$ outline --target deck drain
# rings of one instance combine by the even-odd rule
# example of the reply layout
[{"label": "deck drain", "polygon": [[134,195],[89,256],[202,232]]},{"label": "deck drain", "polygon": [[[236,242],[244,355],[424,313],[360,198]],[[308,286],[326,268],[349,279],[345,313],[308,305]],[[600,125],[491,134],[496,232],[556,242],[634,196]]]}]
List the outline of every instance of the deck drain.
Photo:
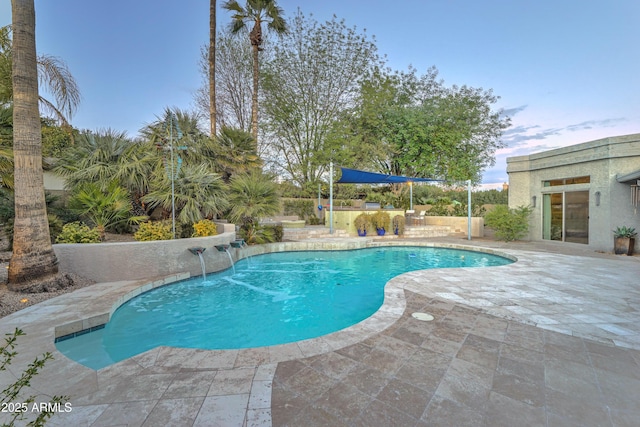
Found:
[{"label": "deck drain", "polygon": [[426,313],[417,312],[413,313],[412,312],[412,317],[418,320],[425,321],[430,321],[434,320],[434,316],[430,314]]}]

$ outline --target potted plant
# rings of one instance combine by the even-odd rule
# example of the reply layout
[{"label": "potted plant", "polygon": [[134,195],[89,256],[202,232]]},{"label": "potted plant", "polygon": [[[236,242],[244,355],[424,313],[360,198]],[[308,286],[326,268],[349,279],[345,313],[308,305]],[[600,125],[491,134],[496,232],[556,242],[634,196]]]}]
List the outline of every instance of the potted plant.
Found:
[{"label": "potted plant", "polygon": [[356,217],[354,221],[354,225],[357,231],[359,236],[366,236],[368,231],[370,231],[372,227],[371,217],[372,216],[366,213],[362,213]]},{"label": "potted plant", "polygon": [[383,236],[388,228],[389,230],[391,221],[390,215],[386,212],[379,210],[371,216],[371,220],[373,225],[376,229],[379,236]]},{"label": "potted plant", "polygon": [[404,215],[397,215],[395,216],[394,216],[392,221],[392,225],[394,232],[395,235],[401,235],[404,233],[405,225],[405,219]]},{"label": "potted plant", "polygon": [[618,227],[613,231],[614,235],[614,253],[618,255],[623,254],[629,255],[629,256],[633,254],[634,247],[635,243],[635,238],[637,234],[635,228],[631,227],[621,226],[623,227]]}]

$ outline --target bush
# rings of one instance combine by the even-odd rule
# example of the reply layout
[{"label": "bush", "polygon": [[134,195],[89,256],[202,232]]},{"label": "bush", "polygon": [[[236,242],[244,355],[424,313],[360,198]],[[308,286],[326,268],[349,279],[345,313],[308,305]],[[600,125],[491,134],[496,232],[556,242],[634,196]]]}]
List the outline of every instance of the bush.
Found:
[{"label": "bush", "polygon": [[60,233],[56,239],[56,243],[98,243],[101,241],[100,232],[95,228],[91,229],[86,225],[79,222],[73,222],[64,225]]},{"label": "bush", "polygon": [[171,226],[170,224],[160,221],[150,222],[141,223],[138,230],[134,235],[135,241],[145,241],[168,240],[172,239],[173,236]]},{"label": "bush", "polygon": [[311,217],[315,217],[315,210],[316,208],[314,200],[306,199],[294,199],[290,200],[283,200],[283,209],[284,215],[297,215],[301,219],[306,220]]},{"label": "bush", "polygon": [[[33,395],[27,396],[22,395],[23,389],[30,386],[32,381],[40,372],[44,367],[47,361],[52,360],[53,356],[49,351],[35,358],[19,376],[15,382],[6,386],[3,384],[4,389],[0,393],[0,402],[2,402],[2,412],[5,412],[5,404],[14,405],[13,410],[9,411],[10,415],[4,419],[2,426],[14,426],[18,422],[23,425],[28,414],[33,412],[33,404],[40,408],[40,404],[35,402],[37,396]],[[16,328],[13,333],[9,333],[5,334],[5,343],[0,348],[0,372],[5,371],[18,354],[15,348],[18,337],[26,334],[20,329]],[[28,423],[29,426],[43,426],[50,417],[54,415],[54,408],[59,405],[65,408],[72,408],[68,403],[69,397],[55,395],[50,398],[45,410],[39,410],[36,418]],[[8,418],[10,423],[5,423]]]},{"label": "bush", "polygon": [[375,212],[375,213],[371,215],[371,221],[373,225],[377,230],[379,229],[390,230],[391,219],[389,214],[386,212],[380,210]]},{"label": "bush", "polygon": [[406,220],[404,215],[397,215],[393,217],[392,221],[392,225],[394,233],[398,235],[403,235],[404,233]]},{"label": "bush", "polygon": [[207,219],[203,219],[193,224],[194,231],[191,237],[198,237],[213,236],[217,235],[217,228],[216,224],[212,221]]},{"label": "bush", "polygon": [[282,241],[283,231],[282,226],[268,226],[260,225],[257,220],[251,217],[244,217],[240,222],[240,229],[238,233],[239,235],[246,243],[251,245],[255,244],[274,243],[272,242]]},{"label": "bush", "polygon": [[495,235],[498,240],[502,240],[507,242],[519,239],[527,234],[529,226],[529,217],[532,211],[530,207],[520,206],[514,209],[510,209],[505,205],[498,205],[492,210],[485,214],[484,218],[486,226],[495,230]]},{"label": "bush", "polygon": [[361,213],[356,217],[354,221],[354,225],[359,234],[365,234],[370,232],[373,230],[373,226],[370,214],[365,213]]}]

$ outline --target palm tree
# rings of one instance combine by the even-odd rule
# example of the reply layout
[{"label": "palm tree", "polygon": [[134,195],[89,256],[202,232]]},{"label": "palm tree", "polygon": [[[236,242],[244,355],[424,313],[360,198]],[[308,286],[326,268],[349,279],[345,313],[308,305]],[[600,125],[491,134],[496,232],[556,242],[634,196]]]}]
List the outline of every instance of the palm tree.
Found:
[{"label": "palm tree", "polygon": [[259,52],[262,48],[263,39],[262,26],[263,22],[267,23],[267,28],[279,34],[283,34],[287,32],[287,27],[286,22],[283,17],[284,12],[281,8],[277,6],[275,0],[248,0],[244,8],[235,0],[229,0],[222,6],[227,10],[233,12],[232,21],[230,26],[232,33],[237,33],[242,30],[247,28],[247,24],[252,24],[252,28],[249,33],[249,37],[253,52],[253,83],[252,106],[252,134],[257,145],[258,141],[258,100]]},{"label": "palm tree", "polygon": [[117,231],[117,227],[130,224],[136,224],[147,219],[147,216],[134,216],[132,212],[132,207],[129,198],[129,193],[119,185],[117,181],[111,181],[104,189],[96,183],[90,182],[82,184],[75,188],[69,200],[69,208],[77,212],[80,216],[86,218],[94,226],[99,230],[101,239],[104,240],[106,231]]},{"label": "palm tree", "polygon": [[112,181],[117,181],[118,185],[128,190],[135,201],[148,192],[150,180],[154,170],[161,165],[161,158],[157,153],[153,145],[143,141],[133,141],[127,138],[125,133],[108,129],[97,133],[85,132],[78,137],[75,145],[63,152],[54,169],[57,174],[65,177],[67,187],[72,190],[77,186],[88,183],[97,184],[104,192]]},{"label": "palm tree", "polygon": [[34,0],[12,0],[12,26],[14,33],[12,67],[12,79],[15,179],[14,189],[15,211],[13,246],[13,255],[9,264],[8,277],[9,288],[17,291],[28,288],[33,281],[52,276],[58,272],[57,260],[51,244],[44,190],[41,149],[41,130],[38,103],[38,72],[35,37],[35,13]]},{"label": "palm tree", "polygon": [[213,138],[216,136],[216,123],[217,119],[216,100],[216,87],[215,83],[216,69],[215,70],[216,57],[216,0],[210,0],[210,37],[208,61],[209,63],[209,94],[210,98],[209,101],[210,123],[210,137]]},{"label": "palm tree", "polygon": [[220,176],[209,171],[204,164],[199,165],[185,165],[176,173],[173,198],[170,183],[166,173],[160,173],[156,175],[152,191],[142,199],[152,207],[162,207],[167,217],[171,214],[172,205],[175,204],[177,221],[183,224],[191,224],[205,218],[212,218],[227,208],[228,204],[224,185]]},{"label": "palm tree", "polygon": [[279,210],[279,200],[276,183],[270,177],[265,175],[260,171],[253,171],[248,174],[237,175],[231,180],[230,187],[229,201],[231,208],[227,216],[230,221],[236,223],[242,222],[246,217],[251,218],[256,220],[260,218],[276,214]]},{"label": "palm tree", "polygon": [[221,173],[225,182],[229,182],[233,176],[243,173],[248,173],[261,167],[262,162],[256,151],[254,140],[251,134],[240,129],[236,129],[227,127],[222,127],[220,134],[215,140],[214,151],[216,162],[216,170]]},{"label": "palm tree", "polygon": [[[81,100],[80,92],[76,82],[64,62],[59,58],[47,55],[38,55],[36,59],[37,63],[37,76],[40,84],[48,89],[55,99],[55,103],[43,97],[37,96],[41,107],[52,115],[64,125],[67,125]],[[10,72],[14,54],[14,47],[11,40],[11,26],[0,27],[0,104],[10,104],[14,96],[12,81],[12,76]]]}]

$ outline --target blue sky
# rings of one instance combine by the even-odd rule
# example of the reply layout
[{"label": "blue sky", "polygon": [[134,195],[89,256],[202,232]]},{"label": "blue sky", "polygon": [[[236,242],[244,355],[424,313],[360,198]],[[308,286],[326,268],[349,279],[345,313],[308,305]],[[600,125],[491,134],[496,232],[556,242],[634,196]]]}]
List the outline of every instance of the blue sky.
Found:
[{"label": "blue sky", "polygon": [[[422,74],[434,64],[446,83],[491,89],[501,98],[497,106],[512,115],[512,126],[503,137],[509,147],[498,151],[496,166],[483,175],[486,184],[507,182],[505,157],[531,153],[606,137],[640,132],[640,31],[636,28],[640,14],[640,2],[636,0],[537,0],[400,0],[392,3],[380,0],[325,0],[321,1],[279,0],[279,4],[290,17],[298,8],[322,21],[334,15],[374,36],[380,53],[386,55],[390,67],[400,70],[412,65]],[[79,0],[35,0],[37,19],[37,51],[61,57],[68,65],[82,90],[83,101],[72,122],[80,129],[114,128],[135,136],[140,128],[156,119],[167,106],[185,108],[193,106],[193,92],[202,84],[197,65],[200,49],[208,40],[208,1],[113,0],[106,2]],[[10,1],[0,3],[0,26],[11,22]],[[226,11],[218,10],[218,26],[226,25],[231,17]]]}]

